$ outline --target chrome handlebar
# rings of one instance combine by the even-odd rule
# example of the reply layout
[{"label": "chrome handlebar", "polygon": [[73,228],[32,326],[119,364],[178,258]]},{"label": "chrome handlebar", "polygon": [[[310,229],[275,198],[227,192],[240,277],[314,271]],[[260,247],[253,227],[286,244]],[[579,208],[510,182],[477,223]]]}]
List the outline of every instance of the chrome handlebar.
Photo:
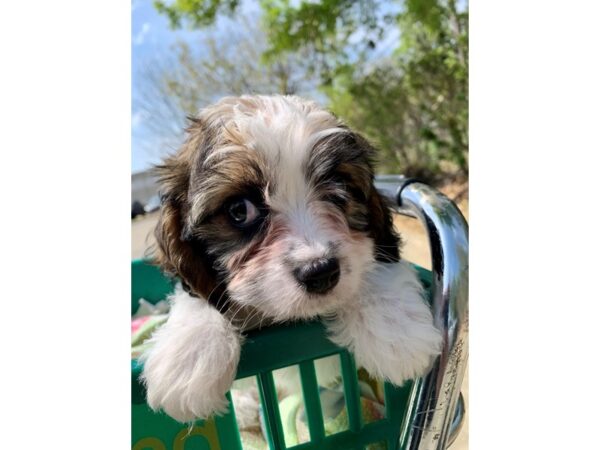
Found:
[{"label": "chrome handlebar", "polygon": [[409,413],[410,423],[405,427],[400,439],[401,448],[416,450],[443,450],[453,441],[457,434],[464,408],[463,403],[459,401],[461,383],[466,369],[468,354],[468,226],[463,216],[454,203],[441,193],[422,183],[397,176],[384,176],[376,178],[376,186],[381,193],[393,201],[397,212],[418,218],[428,233],[432,263],[432,308],[435,324],[443,332],[444,340],[442,352],[429,374],[415,383],[411,405],[414,410]]}]

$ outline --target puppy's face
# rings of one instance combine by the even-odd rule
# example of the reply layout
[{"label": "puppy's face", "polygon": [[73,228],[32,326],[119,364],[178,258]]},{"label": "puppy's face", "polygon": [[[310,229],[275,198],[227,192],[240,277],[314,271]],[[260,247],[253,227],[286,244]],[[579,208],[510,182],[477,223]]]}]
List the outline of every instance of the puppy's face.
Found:
[{"label": "puppy's face", "polygon": [[332,115],[311,103],[292,97],[242,97],[225,99],[202,112],[189,129],[189,138],[179,153],[169,159],[159,168],[163,192],[163,205],[156,233],[159,247],[158,258],[164,269],[180,277],[192,292],[206,298],[218,307],[234,304],[251,307],[274,320],[306,318],[332,311],[357,292],[365,274],[376,260],[398,261],[398,237],[394,234],[390,213],[373,187],[372,148],[361,138],[349,130]]}]

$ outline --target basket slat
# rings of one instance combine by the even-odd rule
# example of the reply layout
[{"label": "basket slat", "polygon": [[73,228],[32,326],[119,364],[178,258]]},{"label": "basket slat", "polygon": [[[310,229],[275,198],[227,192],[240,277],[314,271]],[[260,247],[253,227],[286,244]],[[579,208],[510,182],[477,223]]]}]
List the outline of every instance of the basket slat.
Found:
[{"label": "basket slat", "polygon": [[322,411],[315,368],[313,361],[306,361],[299,364],[304,400],[305,402],[305,410],[307,417],[311,440],[311,443],[318,443],[322,441],[325,435]]},{"label": "basket slat", "polygon": [[286,449],[282,424],[278,406],[278,398],[272,372],[267,372],[258,374],[258,380],[260,397],[265,419],[267,423],[266,429],[269,446],[271,450],[282,450]]}]

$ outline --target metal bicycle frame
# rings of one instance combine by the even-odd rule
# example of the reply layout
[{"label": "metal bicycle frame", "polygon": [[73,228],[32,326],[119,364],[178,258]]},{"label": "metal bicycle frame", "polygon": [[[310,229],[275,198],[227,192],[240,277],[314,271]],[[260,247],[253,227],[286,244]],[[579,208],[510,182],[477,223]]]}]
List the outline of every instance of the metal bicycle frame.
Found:
[{"label": "metal bicycle frame", "polygon": [[420,380],[414,393],[414,414],[409,415],[411,421],[406,428],[407,432],[401,438],[402,447],[414,450],[443,450],[456,438],[464,410],[464,403],[459,401],[460,389],[467,363],[468,353],[468,225],[456,205],[441,193],[422,183],[398,176],[377,177],[376,184],[381,193],[393,201],[399,213],[417,218],[425,228],[429,238],[432,266],[432,308],[435,324],[443,332],[444,340],[442,352],[429,374]]}]

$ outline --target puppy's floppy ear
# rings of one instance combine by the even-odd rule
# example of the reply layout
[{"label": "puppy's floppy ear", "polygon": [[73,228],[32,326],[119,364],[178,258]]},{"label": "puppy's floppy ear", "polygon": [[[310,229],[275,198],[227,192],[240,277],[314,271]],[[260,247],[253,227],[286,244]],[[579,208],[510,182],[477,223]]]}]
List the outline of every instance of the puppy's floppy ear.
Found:
[{"label": "puppy's floppy ear", "polygon": [[159,180],[161,196],[161,206],[159,219],[155,229],[155,235],[157,246],[154,256],[155,261],[166,273],[180,278],[185,289],[198,296],[204,297],[217,307],[215,299],[219,299],[224,292],[215,292],[218,284],[216,271],[213,266],[213,261],[207,253],[202,243],[191,236],[186,224],[187,215],[189,211],[188,195],[191,171],[203,140],[200,122],[195,121],[188,130],[190,134],[188,139],[178,153],[165,159],[163,164],[156,166],[155,172]]},{"label": "puppy's floppy ear", "polygon": [[371,192],[367,200],[367,204],[370,212],[369,219],[369,226],[371,235],[375,243],[376,260],[382,262],[398,262],[400,259],[400,248],[401,241],[399,235],[395,232],[390,207],[386,199],[381,196],[373,184],[371,186]]},{"label": "puppy's floppy ear", "polygon": [[374,184],[374,162],[376,158],[376,150],[367,140],[358,134],[352,133],[354,139],[358,148],[362,150],[362,172],[358,179],[360,179],[365,194],[368,218],[368,227],[370,235],[374,240],[375,246],[376,260],[380,262],[398,262],[400,259],[400,253],[401,239],[394,229],[392,215],[389,202],[377,190]]}]

